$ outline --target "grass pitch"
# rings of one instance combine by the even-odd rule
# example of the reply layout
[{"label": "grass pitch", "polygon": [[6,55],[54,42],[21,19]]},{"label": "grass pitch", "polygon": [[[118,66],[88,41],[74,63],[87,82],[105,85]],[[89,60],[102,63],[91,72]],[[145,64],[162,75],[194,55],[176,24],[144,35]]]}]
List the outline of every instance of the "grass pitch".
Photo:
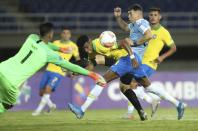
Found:
[{"label": "grass pitch", "polygon": [[[8,112],[0,116],[0,131],[131,131],[188,131],[198,131],[198,108],[187,108],[184,119],[179,121],[177,119],[176,114],[176,110],[172,108],[160,108],[157,113],[154,119],[149,118],[149,120],[144,122],[140,121],[138,116],[135,114],[136,120],[125,120],[120,118],[125,112],[125,110],[91,110],[87,111],[84,118],[80,120],[76,119],[74,115],[69,111],[56,111],[49,115],[41,114],[40,116],[32,117],[30,111]],[[149,116],[150,110],[149,109],[146,110]]]}]

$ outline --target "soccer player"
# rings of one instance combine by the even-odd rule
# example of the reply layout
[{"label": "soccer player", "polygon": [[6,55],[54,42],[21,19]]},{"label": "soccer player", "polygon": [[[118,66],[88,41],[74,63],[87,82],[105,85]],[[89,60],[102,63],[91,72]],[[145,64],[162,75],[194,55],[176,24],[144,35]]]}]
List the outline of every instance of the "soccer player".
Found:
[{"label": "soccer player", "polygon": [[99,75],[82,68],[67,61],[62,59],[58,54],[51,49],[51,48],[59,50],[61,49],[54,46],[52,46],[48,45],[53,36],[53,25],[50,23],[45,23],[40,25],[40,38],[38,35],[34,34],[29,35],[25,42],[17,54],[7,60],[0,63],[0,112],[2,113],[9,109],[13,107],[16,102],[17,97],[19,92],[19,88],[22,83],[23,83],[40,69],[47,63],[53,63],[71,71],[84,75],[86,75],[92,78],[100,84],[105,84],[105,82],[103,78]]},{"label": "soccer player", "polygon": [[[154,73],[157,68],[158,64],[162,62],[162,61],[176,52],[176,46],[170,35],[170,34],[164,27],[160,25],[160,21],[161,17],[160,10],[159,8],[151,8],[149,12],[149,19],[151,26],[153,37],[150,41],[149,40],[148,46],[145,50],[141,51],[140,57],[141,56],[144,54],[144,56],[142,61],[144,69],[144,70],[146,73],[149,78],[153,73]],[[170,102],[176,106],[178,113],[178,119],[181,119],[183,116],[185,105],[185,104],[177,100],[166,92],[163,88],[159,87],[158,86],[158,90],[162,92],[164,94],[162,98],[169,101]],[[134,90],[134,91],[139,98],[144,97],[145,97],[146,94],[144,92],[142,93],[141,88],[138,88]],[[133,77],[133,76],[128,75],[128,77],[126,74],[126,78],[120,80],[125,82],[125,84],[129,84],[132,79],[129,79]],[[169,47],[169,50],[161,55],[160,54],[159,56],[160,52],[165,45]],[[131,104],[128,108],[128,115],[130,116],[133,110],[133,108]],[[154,116],[154,114],[156,110],[156,108],[152,110],[152,112],[151,116]],[[158,97],[152,95],[152,97],[156,97],[153,99],[158,99],[159,102],[160,98],[156,98]],[[121,11],[120,9],[119,15],[121,15]],[[120,24],[124,25],[123,23]],[[128,83],[127,81],[128,79]]]},{"label": "soccer player", "polygon": [[[63,67],[62,69],[61,67],[51,63],[49,63],[44,73],[40,83],[40,91],[39,93],[42,98],[38,106],[34,112],[33,111],[32,115],[35,116],[39,115],[45,106],[47,104],[49,107],[49,111],[57,109],[56,108],[56,104],[53,103],[50,98],[50,94],[56,90],[56,89],[59,85],[61,81],[64,77],[66,75],[66,71]],[[61,37],[61,39],[60,40],[56,40],[52,43],[56,46],[61,48],[65,48],[64,54],[63,52],[57,52],[62,58],[68,61],[72,58],[72,56],[77,60],[81,59],[79,57],[79,55],[78,48],[74,42],[70,40],[71,36],[71,31],[68,29],[64,28],[60,35]]]},{"label": "soccer player", "polygon": [[[131,33],[132,40],[128,39],[126,39],[120,42],[121,46],[126,50],[129,55],[120,58],[118,62],[109,69],[104,75],[105,81],[109,82],[117,78],[122,77],[126,74],[129,73],[133,75],[139,83],[149,90],[153,90],[151,85],[150,87],[150,82],[146,76],[146,75],[142,69],[140,57],[136,53],[131,50],[131,45],[144,44],[152,38],[152,36],[149,24],[146,20],[143,19],[143,14],[141,6],[137,4],[130,6],[128,11],[129,17],[129,19],[131,23],[129,28],[133,28],[134,29]],[[101,93],[103,89],[104,88],[98,85],[94,87],[90,93],[90,94],[84,104],[79,108],[71,104],[69,104],[69,106],[71,110],[77,117],[78,118],[82,118],[86,110]],[[122,92],[134,106],[138,112],[139,115],[141,120],[146,120],[147,118],[146,114],[140,104],[134,92],[129,88],[125,86],[121,85],[120,87]],[[126,28],[128,31],[128,24]]]}]

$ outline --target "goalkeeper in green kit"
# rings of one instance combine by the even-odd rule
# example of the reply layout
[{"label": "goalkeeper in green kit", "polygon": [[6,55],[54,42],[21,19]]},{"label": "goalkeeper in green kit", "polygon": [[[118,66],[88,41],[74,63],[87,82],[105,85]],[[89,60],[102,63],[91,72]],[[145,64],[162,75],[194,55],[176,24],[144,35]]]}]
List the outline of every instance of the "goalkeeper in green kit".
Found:
[{"label": "goalkeeper in green kit", "polygon": [[40,36],[33,34],[29,35],[25,42],[17,54],[7,60],[0,63],[0,113],[2,113],[9,109],[13,107],[16,102],[21,84],[27,80],[30,77],[37,72],[37,71],[48,63],[52,63],[62,67],[73,72],[88,76],[94,79],[97,83],[101,85],[105,85],[106,83],[102,76],[93,72],[91,72],[74,64],[73,64],[68,61],[62,59],[55,51],[60,51],[64,52],[64,48],[60,48],[52,45],[50,42],[53,37],[53,24],[49,23],[43,23],[45,24],[41,24],[39,28],[40,32]]}]

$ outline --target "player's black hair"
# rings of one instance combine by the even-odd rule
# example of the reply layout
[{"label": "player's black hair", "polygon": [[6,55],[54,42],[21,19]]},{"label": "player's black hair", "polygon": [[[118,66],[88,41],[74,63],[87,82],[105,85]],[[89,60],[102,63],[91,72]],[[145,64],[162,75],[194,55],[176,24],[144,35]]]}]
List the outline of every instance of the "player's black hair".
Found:
[{"label": "player's black hair", "polygon": [[49,32],[53,30],[53,26],[54,27],[52,23],[44,23],[39,26],[40,36],[43,37],[49,33]]},{"label": "player's black hair", "polygon": [[128,11],[132,10],[136,11],[140,10],[138,11],[143,11],[143,9],[141,5],[137,4],[134,4],[128,7]]},{"label": "player's black hair", "polygon": [[65,26],[64,27],[63,25],[62,30],[71,30],[69,27]]},{"label": "player's black hair", "polygon": [[89,37],[86,35],[83,35],[79,36],[76,42],[79,49],[79,54],[81,59],[85,58],[88,59],[88,54],[89,53],[85,52],[84,48],[84,44],[89,41]]},{"label": "player's black hair", "polygon": [[153,11],[157,11],[157,12],[161,13],[161,9],[158,7],[151,7],[150,9],[149,7],[149,12]]}]

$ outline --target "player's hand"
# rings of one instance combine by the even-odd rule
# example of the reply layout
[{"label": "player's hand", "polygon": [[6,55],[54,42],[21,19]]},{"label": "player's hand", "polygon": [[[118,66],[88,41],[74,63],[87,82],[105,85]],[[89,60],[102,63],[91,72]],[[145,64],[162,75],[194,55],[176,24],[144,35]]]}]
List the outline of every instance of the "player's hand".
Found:
[{"label": "player's hand", "polygon": [[139,65],[137,60],[134,58],[135,59],[131,59],[133,69],[134,68],[138,68]]},{"label": "player's hand", "polygon": [[121,8],[120,7],[116,7],[115,9],[114,7],[114,15],[116,18],[121,17]]},{"label": "player's hand", "polygon": [[90,72],[88,76],[90,76],[98,85],[102,86],[106,86],[106,84],[107,84],[105,79],[100,75],[96,73],[92,72]]},{"label": "player's hand", "polygon": [[96,63],[102,65],[106,64],[105,63],[105,57],[102,55],[96,55],[95,58]]},{"label": "player's hand", "polygon": [[160,64],[162,61],[163,63],[164,58],[159,56],[158,58],[154,60],[155,63]]}]

